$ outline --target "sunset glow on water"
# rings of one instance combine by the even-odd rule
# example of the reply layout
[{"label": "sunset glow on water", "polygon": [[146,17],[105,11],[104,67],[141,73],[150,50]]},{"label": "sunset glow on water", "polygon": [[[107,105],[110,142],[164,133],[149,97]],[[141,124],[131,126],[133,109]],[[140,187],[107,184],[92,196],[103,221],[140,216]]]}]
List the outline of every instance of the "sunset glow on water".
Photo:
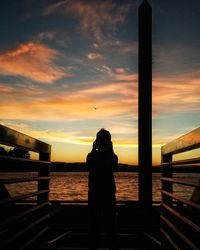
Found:
[{"label": "sunset glow on water", "polygon": [[[50,200],[75,201],[87,201],[88,189],[88,173],[84,172],[55,172],[51,173],[50,188]],[[116,194],[117,201],[133,201],[138,200],[138,174],[134,172],[119,172],[115,174],[115,179],[117,191]],[[7,187],[9,192],[12,196],[25,194],[28,190],[30,193],[37,190],[37,185],[33,181],[32,183],[10,184]],[[161,176],[160,173],[154,173],[152,181],[153,189],[153,201],[161,201],[161,184],[160,180]],[[174,189],[175,193],[183,197],[188,199],[191,195],[193,191],[193,187],[184,187],[175,185]],[[182,178],[187,178],[194,182],[198,182],[200,174],[174,174],[175,177]],[[3,178],[17,177],[19,175],[16,173],[0,173]],[[24,173],[23,176],[30,176],[30,173]],[[31,175],[34,176],[33,172]]]}]

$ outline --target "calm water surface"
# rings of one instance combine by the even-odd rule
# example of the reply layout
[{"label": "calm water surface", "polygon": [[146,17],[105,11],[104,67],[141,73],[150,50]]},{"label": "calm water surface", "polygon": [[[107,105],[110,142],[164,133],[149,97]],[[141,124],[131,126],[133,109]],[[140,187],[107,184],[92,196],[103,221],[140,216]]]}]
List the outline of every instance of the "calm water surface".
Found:
[{"label": "calm water surface", "polygon": [[[73,201],[71,200],[82,201],[87,200],[88,184],[88,173],[84,172],[51,172],[50,191],[50,200],[56,200]],[[115,174],[115,178],[117,190],[117,200],[121,201],[130,200],[138,200],[138,173],[132,172],[119,172]],[[30,183],[26,183],[12,184],[6,185],[9,191],[12,196],[16,195],[20,195],[30,191],[30,192],[37,191],[37,186],[35,181]],[[153,173],[153,200],[158,201],[161,199],[160,191],[161,187],[160,178],[160,173]],[[174,189],[175,193],[179,193],[182,197],[187,198],[192,194],[193,190],[191,187],[174,185]],[[188,178],[192,180],[197,182],[200,177],[200,174],[174,174],[174,177]],[[4,178],[16,177],[19,176],[19,173],[0,173],[0,176]],[[23,173],[23,176],[30,176],[30,174],[35,177],[35,173]]]}]

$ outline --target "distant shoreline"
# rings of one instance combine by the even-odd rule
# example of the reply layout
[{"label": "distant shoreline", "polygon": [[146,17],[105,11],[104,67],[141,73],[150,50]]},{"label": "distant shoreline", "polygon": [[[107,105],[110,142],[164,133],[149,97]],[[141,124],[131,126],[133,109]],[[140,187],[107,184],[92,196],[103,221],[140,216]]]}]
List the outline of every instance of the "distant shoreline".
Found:
[{"label": "distant shoreline", "polygon": [[[51,165],[51,172],[88,172],[88,170],[86,164],[86,163],[77,162],[75,163],[56,162],[52,162]],[[118,167],[118,171],[116,172],[138,172],[139,169],[138,166],[126,164],[119,164]],[[193,166],[189,167],[177,166],[178,167],[174,168],[174,172],[181,173],[189,173],[193,172],[197,173],[199,172],[198,167]],[[161,167],[159,166],[153,166],[152,168],[152,172],[154,173],[158,173],[161,172]]]},{"label": "distant shoreline", "polygon": [[[88,170],[85,162],[68,163],[62,162],[52,162],[51,165],[51,171],[54,172],[87,172]],[[138,166],[135,166],[127,164],[118,164],[118,172],[138,172]]]}]

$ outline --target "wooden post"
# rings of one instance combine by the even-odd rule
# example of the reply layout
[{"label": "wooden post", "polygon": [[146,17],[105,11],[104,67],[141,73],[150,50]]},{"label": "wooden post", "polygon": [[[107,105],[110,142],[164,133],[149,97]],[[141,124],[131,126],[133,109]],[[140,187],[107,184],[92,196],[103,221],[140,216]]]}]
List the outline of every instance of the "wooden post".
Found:
[{"label": "wooden post", "polygon": [[139,201],[140,205],[144,208],[149,208],[152,204],[152,11],[151,7],[146,0],[144,0],[139,8],[139,106],[139,158]]},{"label": "wooden post", "polygon": [[[46,164],[46,166],[42,166],[39,170],[38,168],[38,176],[41,177],[49,177],[50,175],[50,164]],[[49,180],[38,181],[38,191],[43,191],[41,190],[49,189]],[[37,199],[37,203],[40,204],[47,202],[49,202],[49,193],[45,193],[43,194],[38,196]],[[48,238],[49,222],[49,217],[47,217],[47,219],[42,223],[44,228],[48,229],[43,235],[43,242],[47,242]],[[43,161],[47,161],[50,162],[51,158],[51,148],[50,151],[48,153],[40,152],[39,155],[39,160]],[[49,216],[49,206],[50,205],[46,206],[45,207],[41,212],[40,216]]]},{"label": "wooden post", "polygon": [[[49,164],[38,169],[38,177],[49,177],[50,173],[50,166]],[[38,181],[38,191],[43,191],[41,190],[49,189],[49,180],[41,180],[43,181]],[[50,163],[51,152],[51,150],[49,153],[45,153],[41,152],[39,154],[39,160],[44,161],[49,161]],[[40,204],[44,202],[48,202],[49,200],[49,193],[47,193],[40,195],[38,198],[38,204]]]},{"label": "wooden post", "polygon": [[[162,166],[162,177],[168,178],[172,178],[173,177],[172,166],[173,165],[168,165],[166,166]],[[165,191],[172,193],[173,193],[173,187],[172,182],[165,182],[165,180],[162,184],[162,190]],[[162,163],[167,163],[172,162],[172,153],[169,153],[165,155],[162,152],[161,157],[162,157],[161,159]],[[173,199],[171,197],[167,196],[166,196],[162,194],[162,203],[169,205],[167,206],[172,206],[173,204]]]}]

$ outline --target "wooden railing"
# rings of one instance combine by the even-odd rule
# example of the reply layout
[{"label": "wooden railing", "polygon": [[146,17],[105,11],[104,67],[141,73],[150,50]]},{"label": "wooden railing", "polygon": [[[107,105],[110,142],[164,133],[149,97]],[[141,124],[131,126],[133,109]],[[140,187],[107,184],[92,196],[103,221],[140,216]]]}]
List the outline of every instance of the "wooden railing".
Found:
[{"label": "wooden railing", "polygon": [[[193,159],[179,160],[174,161],[172,157],[176,154],[181,153],[200,148],[200,127],[191,132],[163,146],[161,154],[162,158],[162,179],[161,177],[162,185],[162,200],[161,225],[162,243],[163,249],[200,249],[200,182],[198,178],[198,173],[200,173],[200,157],[194,158]],[[197,181],[192,181],[186,178],[187,174],[185,173],[183,178],[173,178],[173,173],[178,166],[179,170],[182,167],[195,170],[197,177]],[[188,187],[192,187],[194,190],[192,194],[188,199],[179,194],[173,193],[174,185],[178,185],[184,188]]]},{"label": "wooden railing", "polygon": [[[49,213],[48,215],[49,201],[49,170],[50,164],[51,146],[43,142],[26,135],[4,126],[0,124],[0,144],[3,145],[12,146],[20,150],[31,151],[39,153],[39,160],[34,160],[13,156],[6,154],[0,154],[0,249],[35,249],[41,240],[44,240],[48,227],[48,221]],[[30,185],[35,186],[35,191],[29,188]],[[23,190],[23,193],[18,194],[17,190]],[[14,190],[14,194],[10,192]]]}]

